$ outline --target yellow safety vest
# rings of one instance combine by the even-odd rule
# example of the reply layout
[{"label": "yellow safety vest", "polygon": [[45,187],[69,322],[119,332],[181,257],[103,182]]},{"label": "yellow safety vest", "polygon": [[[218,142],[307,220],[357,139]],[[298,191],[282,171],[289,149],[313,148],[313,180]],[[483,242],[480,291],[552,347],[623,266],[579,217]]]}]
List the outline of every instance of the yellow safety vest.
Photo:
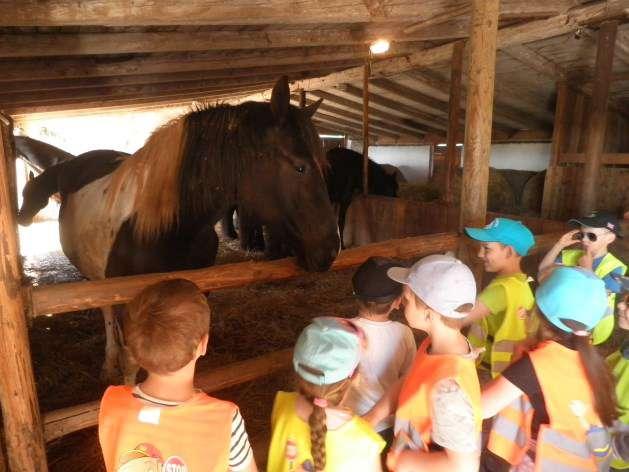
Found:
[{"label": "yellow safety vest", "polygon": [[[301,470],[302,465],[308,461],[313,462],[311,453],[310,430],[308,423],[297,415],[296,408],[297,392],[279,392],[276,396],[271,419],[272,433],[267,464],[267,472],[291,472]],[[373,429],[367,422],[358,416],[354,417],[338,429],[327,431],[325,440],[326,448],[326,472],[358,471],[367,469],[384,448],[385,442]]]},{"label": "yellow safety vest", "polygon": [[[602,429],[601,422],[594,409],[594,398],[583,368],[578,352],[571,350],[553,341],[547,341],[529,353],[531,361],[541,388],[549,418],[549,424],[541,424],[536,441],[535,472],[579,472],[608,470],[608,463],[597,464],[586,438],[587,431],[593,427]],[[487,446],[489,450],[514,466],[521,463],[531,444],[531,426],[534,410],[527,396],[522,395],[501,412],[494,421]],[[609,451],[610,446],[608,441],[600,450]]]},{"label": "yellow safety vest", "polygon": [[[489,363],[491,375],[494,378],[510,364],[513,357],[516,346],[531,334],[537,331],[539,320],[529,314],[534,304],[534,296],[528,282],[520,277],[510,276],[508,277],[497,277],[488,286],[500,285],[504,288],[507,305],[503,321],[496,332],[491,332],[487,317],[472,325],[468,334],[469,342],[475,347],[485,347],[486,351],[484,356],[479,360],[479,364],[484,361]],[[523,316],[522,309],[528,312],[527,316]]]},{"label": "yellow safety vest", "polygon": [[[594,345],[600,344],[606,341],[612,333],[614,328],[614,314],[616,298],[616,294],[612,292],[608,294],[608,300],[609,308],[606,315],[593,330],[592,341]],[[611,253],[607,253],[602,260],[594,272],[596,276],[602,279],[618,268],[622,268],[622,274],[625,274],[627,266]],[[584,251],[577,249],[567,249],[562,252],[562,264],[566,266],[577,266],[580,258],[584,255]]]}]

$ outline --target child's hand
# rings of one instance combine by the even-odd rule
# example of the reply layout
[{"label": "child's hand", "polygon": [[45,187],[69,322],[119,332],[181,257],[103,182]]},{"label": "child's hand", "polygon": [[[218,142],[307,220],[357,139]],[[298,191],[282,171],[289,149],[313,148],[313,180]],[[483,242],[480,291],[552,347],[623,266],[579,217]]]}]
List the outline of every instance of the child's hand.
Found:
[{"label": "child's hand", "polygon": [[618,313],[618,324],[620,328],[625,330],[629,330],[629,307],[627,301],[623,301],[617,305]]},{"label": "child's hand", "polygon": [[578,265],[581,267],[587,270],[593,270],[593,255],[590,251],[586,251],[580,259],[579,258]]},{"label": "child's hand", "polygon": [[386,463],[388,471],[396,472],[400,472],[411,471],[415,468],[416,460],[415,456],[417,452],[412,450],[408,449],[400,452],[391,452],[387,455],[387,459]]},{"label": "child's hand", "polygon": [[580,240],[576,239],[575,240],[575,235],[580,231],[579,229],[575,229],[565,234],[560,238],[556,244],[556,246],[558,246],[563,249],[564,248],[569,246],[580,242]]}]

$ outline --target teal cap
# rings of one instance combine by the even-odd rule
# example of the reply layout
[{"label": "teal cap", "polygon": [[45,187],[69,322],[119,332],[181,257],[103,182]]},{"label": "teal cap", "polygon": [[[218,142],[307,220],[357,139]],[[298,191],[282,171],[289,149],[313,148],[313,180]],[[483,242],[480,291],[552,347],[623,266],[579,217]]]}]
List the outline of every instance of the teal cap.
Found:
[{"label": "teal cap", "polygon": [[535,244],[535,239],[531,231],[523,224],[519,221],[506,218],[496,218],[484,228],[465,228],[466,234],[473,239],[484,242],[496,242],[512,246],[520,256],[525,256],[528,252]]},{"label": "teal cap", "polygon": [[591,331],[607,313],[608,307],[607,294],[604,282],[592,272],[579,267],[558,267],[536,291],[536,304],[544,315],[553,325],[566,332],[575,332],[575,330],[566,325],[563,320],[574,320],[584,325],[587,331]]},{"label": "teal cap", "polygon": [[360,329],[348,320],[334,317],[319,317],[313,319],[311,324],[304,329],[297,340],[293,356],[293,365],[296,372],[303,379],[316,385],[329,385],[351,377],[359,363],[361,354],[361,346]]}]

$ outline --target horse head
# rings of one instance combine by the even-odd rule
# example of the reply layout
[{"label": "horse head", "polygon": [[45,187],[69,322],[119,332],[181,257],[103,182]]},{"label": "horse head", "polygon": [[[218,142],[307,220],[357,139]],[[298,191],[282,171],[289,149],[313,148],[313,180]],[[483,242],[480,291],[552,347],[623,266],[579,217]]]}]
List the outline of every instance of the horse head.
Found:
[{"label": "horse head", "polygon": [[35,215],[48,204],[50,194],[39,184],[39,179],[34,176],[33,172],[29,172],[29,178],[22,192],[23,200],[22,205],[18,212],[17,219],[17,224],[24,226],[29,226],[32,222]]},{"label": "horse head", "polygon": [[254,120],[253,126],[261,128],[261,139],[256,142],[255,155],[247,169],[243,169],[238,188],[239,204],[275,234],[281,234],[287,245],[296,256],[299,264],[308,271],[321,271],[329,268],[339,251],[340,243],[335,215],[328,197],[324,176],[326,162],[317,132],[311,120],[321,101],[302,109],[290,105],[290,92],[287,77],[282,77],[274,86],[270,103],[255,107],[249,117]]}]

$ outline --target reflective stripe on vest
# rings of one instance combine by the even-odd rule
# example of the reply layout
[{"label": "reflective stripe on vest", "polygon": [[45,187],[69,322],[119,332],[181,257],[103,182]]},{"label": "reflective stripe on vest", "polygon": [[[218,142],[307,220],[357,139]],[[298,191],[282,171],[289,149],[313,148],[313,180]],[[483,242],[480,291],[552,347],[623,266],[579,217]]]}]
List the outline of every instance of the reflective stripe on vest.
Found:
[{"label": "reflective stripe on vest", "polygon": [[486,352],[478,361],[490,365],[491,374],[493,378],[497,377],[511,362],[516,347],[519,343],[527,338],[529,334],[537,330],[538,320],[534,318],[521,317],[519,311],[523,309],[528,311],[532,309],[534,304],[534,297],[527,280],[526,282],[512,275],[511,277],[500,277],[493,280],[488,286],[499,285],[504,288],[507,305],[502,323],[495,333],[489,332],[489,326],[485,318],[473,324],[468,334],[470,341],[474,347],[486,347]]},{"label": "reflective stripe on vest", "polygon": [[480,407],[480,386],[474,360],[457,355],[434,355],[427,352],[430,345],[430,338],[427,338],[420,346],[412,366],[401,389],[396,413],[395,432],[405,431],[411,438],[419,436],[422,443],[415,441],[417,447],[423,446],[425,450],[431,442],[432,422],[432,403],[431,396],[435,386],[444,379],[451,379],[455,380],[468,397],[473,409],[476,428],[480,441],[480,433],[482,426],[482,417]]},{"label": "reflective stripe on vest", "polygon": [[[608,293],[608,310],[607,314],[594,329],[592,337],[593,344],[597,345],[607,340],[612,333],[614,328],[614,319],[613,315],[615,309],[616,293]],[[618,268],[622,268],[622,274],[626,274],[627,266],[612,254],[608,252],[603,258],[594,272],[596,276],[602,279]],[[577,266],[581,257],[582,257],[585,251],[577,249],[569,249],[562,251],[562,264],[568,266]]]},{"label": "reflective stripe on vest", "polygon": [[[599,470],[586,441],[586,425],[600,427],[601,423],[594,410],[594,399],[577,352],[564,347],[555,342],[545,342],[529,354],[541,388],[550,421],[550,425],[541,425],[536,442],[535,467],[536,472],[548,472],[563,471],[570,472]],[[533,413],[526,395],[522,396],[519,402],[514,402],[501,412],[494,422],[490,436],[488,449],[503,458],[513,465],[520,464],[527,450]]]}]

